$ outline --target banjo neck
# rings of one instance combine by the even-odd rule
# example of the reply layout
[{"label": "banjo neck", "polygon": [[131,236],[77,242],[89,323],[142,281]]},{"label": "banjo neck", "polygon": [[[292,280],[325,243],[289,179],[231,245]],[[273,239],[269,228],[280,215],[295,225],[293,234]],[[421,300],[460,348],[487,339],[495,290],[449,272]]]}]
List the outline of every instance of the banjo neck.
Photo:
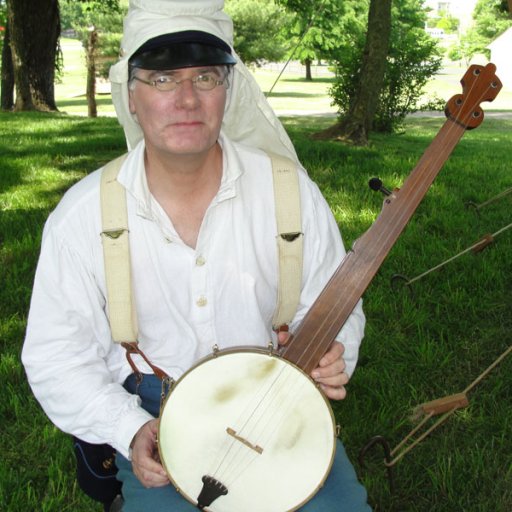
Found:
[{"label": "banjo neck", "polygon": [[283,349],[281,356],[309,374],[315,368],[332,343],[417,208],[444,164],[467,129],[473,129],[480,125],[484,116],[479,102],[494,100],[503,85],[495,74],[496,68],[493,63],[485,66],[471,65],[461,80],[464,93],[453,96],[445,107],[446,121],[400,189],[394,191],[385,199],[380,214],[372,225],[354,244],[306,315],[290,341]]}]

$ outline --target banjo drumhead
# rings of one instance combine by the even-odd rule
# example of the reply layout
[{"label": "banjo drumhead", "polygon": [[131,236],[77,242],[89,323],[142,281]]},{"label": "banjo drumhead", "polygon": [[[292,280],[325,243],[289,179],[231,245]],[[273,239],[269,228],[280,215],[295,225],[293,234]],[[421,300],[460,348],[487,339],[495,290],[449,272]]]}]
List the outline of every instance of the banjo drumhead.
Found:
[{"label": "banjo drumhead", "polygon": [[254,350],[220,351],[193,368],[180,379],[170,393],[161,413],[158,440],[160,457],[172,483],[185,498],[195,505],[203,488],[210,486],[202,481],[207,477],[226,492],[216,499],[205,509],[215,512],[283,512],[295,510],[309,500],[323,484],[329,472],[334,457],[336,429],[332,412],[327,400],[308,376],[287,361],[263,351]]}]

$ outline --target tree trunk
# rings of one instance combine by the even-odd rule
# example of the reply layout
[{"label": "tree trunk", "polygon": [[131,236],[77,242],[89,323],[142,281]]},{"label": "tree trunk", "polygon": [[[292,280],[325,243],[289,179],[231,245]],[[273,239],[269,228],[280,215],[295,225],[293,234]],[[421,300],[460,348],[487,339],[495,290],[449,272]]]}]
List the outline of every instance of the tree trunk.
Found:
[{"label": "tree trunk", "polygon": [[98,34],[95,28],[92,28],[88,37],[86,51],[87,75],[86,95],[88,107],[88,117],[97,117],[97,107],[95,95],[96,95],[96,65],[95,58]]},{"label": "tree trunk", "polygon": [[312,81],[312,72],[311,67],[312,63],[310,59],[306,59],[304,63],[306,71],[306,74],[305,79],[308,81]]},{"label": "tree trunk", "polygon": [[60,31],[60,21],[58,0],[7,0],[7,15],[10,34],[10,41],[16,96],[15,111],[27,110],[52,111],[58,110],[55,103],[54,85],[56,61]]},{"label": "tree trunk", "polygon": [[379,95],[383,85],[386,67],[386,60],[389,47],[391,28],[391,8],[392,0],[371,0],[369,12],[367,33],[360,74],[359,81],[359,86],[351,102],[349,110],[346,116],[333,126],[315,136],[318,139],[337,139],[359,145],[366,145],[368,141],[368,132],[370,131],[378,104]]},{"label": "tree trunk", "polygon": [[3,44],[1,60],[2,58],[1,69],[1,87],[0,108],[3,110],[12,110],[14,106],[14,80],[10,41],[9,26],[5,27],[5,34]]}]

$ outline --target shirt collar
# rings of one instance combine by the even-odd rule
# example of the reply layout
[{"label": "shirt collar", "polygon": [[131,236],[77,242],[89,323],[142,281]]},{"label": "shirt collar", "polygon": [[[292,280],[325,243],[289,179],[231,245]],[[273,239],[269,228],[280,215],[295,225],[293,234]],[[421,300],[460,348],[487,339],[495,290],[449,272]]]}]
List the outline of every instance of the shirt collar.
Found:
[{"label": "shirt collar", "polygon": [[[145,145],[142,139],[128,155],[118,175],[118,180],[135,199],[137,203],[137,214],[150,219],[155,217],[153,204],[155,200],[150,192],[145,171],[144,158]],[[217,203],[232,198],[236,196],[236,182],[243,172],[242,166],[234,144],[221,132],[219,139],[219,143],[222,149],[223,159],[223,169],[220,187],[213,201]]]}]

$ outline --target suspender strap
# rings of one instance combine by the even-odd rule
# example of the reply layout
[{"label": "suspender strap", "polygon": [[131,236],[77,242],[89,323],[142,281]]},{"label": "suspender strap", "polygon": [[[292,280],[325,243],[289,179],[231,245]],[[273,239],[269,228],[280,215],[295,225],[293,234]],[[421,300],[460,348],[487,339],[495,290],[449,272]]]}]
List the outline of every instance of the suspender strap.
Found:
[{"label": "suspender strap", "polygon": [[102,171],[100,196],[101,200],[102,222],[103,227],[102,236],[107,294],[107,301],[112,338],[117,343],[137,341],[138,328],[132,291],[128,225],[125,189],[116,179],[126,154],[107,164]]},{"label": "suspender strap", "polygon": [[297,165],[289,159],[275,154],[271,154],[273,174],[276,218],[278,234],[277,239],[277,245],[279,264],[279,278],[277,303],[272,322],[274,330],[283,330],[283,326],[291,321],[295,315],[299,303],[302,284],[303,250],[303,237],[301,221],[300,194]]}]

